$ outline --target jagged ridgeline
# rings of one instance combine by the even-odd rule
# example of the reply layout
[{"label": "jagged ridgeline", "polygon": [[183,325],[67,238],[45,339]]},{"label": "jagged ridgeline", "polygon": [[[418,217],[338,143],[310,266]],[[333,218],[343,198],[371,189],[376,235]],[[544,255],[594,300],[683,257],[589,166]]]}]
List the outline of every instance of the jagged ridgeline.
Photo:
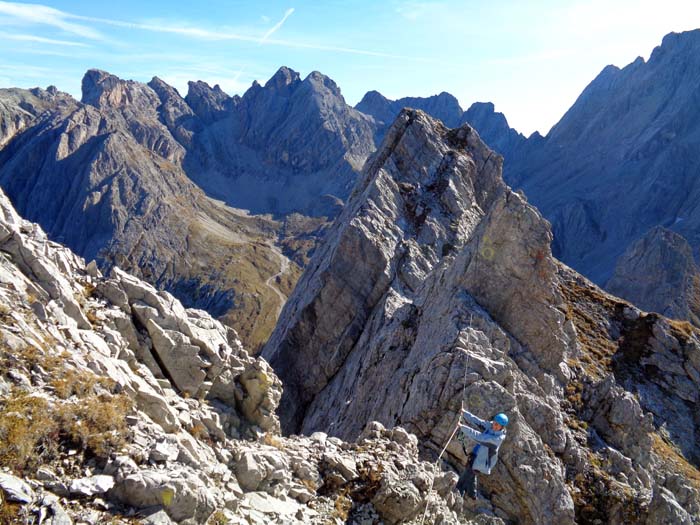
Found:
[{"label": "jagged ridgeline", "polygon": [[[0,90],[0,183],[22,215],[41,224],[51,237],[88,259],[97,259],[103,271],[115,264],[176,295],[188,305],[203,308],[239,330],[245,342],[255,348],[267,339],[280,309],[329,218],[334,216],[353,185],[355,174],[374,147],[368,118],[346,105],[333,81],[315,72],[302,81],[296,73],[283,67],[264,87],[256,83],[243,97],[231,97],[203,83],[192,83],[185,99],[157,77],[147,85],[93,70],[84,75],[81,103],[53,88],[46,90]],[[238,206],[262,215],[251,215],[229,206]],[[201,189],[226,202],[209,199]]]},{"label": "jagged ridgeline", "polygon": [[[512,418],[497,468],[482,483],[492,513],[516,523],[695,523],[700,515],[700,410],[700,338],[692,326],[647,313],[607,294],[551,256],[551,226],[522,196],[510,190],[501,179],[502,158],[489,149],[470,126],[451,130],[419,110],[403,110],[387,132],[379,149],[369,161],[346,207],[313,257],[293,292],[262,355],[273,365],[285,385],[279,412],[284,431],[308,433],[323,430],[348,440],[356,437],[374,419],[388,426],[401,425],[417,435],[424,453],[439,451],[456,424],[466,380],[466,406],[485,419],[502,410]],[[446,449],[449,461],[457,467],[466,461],[461,446],[455,442]]]}]

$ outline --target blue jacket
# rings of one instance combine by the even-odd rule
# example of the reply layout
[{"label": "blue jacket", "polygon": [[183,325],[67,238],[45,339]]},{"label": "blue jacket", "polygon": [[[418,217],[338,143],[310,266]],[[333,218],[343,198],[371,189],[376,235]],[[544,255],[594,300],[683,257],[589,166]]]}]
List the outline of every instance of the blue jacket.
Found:
[{"label": "blue jacket", "polygon": [[483,420],[465,410],[463,414],[464,419],[473,425],[483,429],[482,433],[465,425],[461,426],[462,435],[472,440],[478,442],[472,452],[475,458],[471,468],[486,474],[490,474],[497,461],[499,448],[506,436],[506,430],[496,431],[491,428],[491,423]]}]

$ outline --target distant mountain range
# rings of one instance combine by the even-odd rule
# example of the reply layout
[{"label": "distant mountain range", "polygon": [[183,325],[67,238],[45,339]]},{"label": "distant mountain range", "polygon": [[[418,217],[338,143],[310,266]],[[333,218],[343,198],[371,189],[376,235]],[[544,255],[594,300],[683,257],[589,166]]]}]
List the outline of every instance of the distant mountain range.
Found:
[{"label": "distant mountain range", "polygon": [[471,105],[467,111],[463,110],[454,96],[446,92],[430,97],[407,97],[393,101],[386,98],[377,91],[369,91],[354,108],[373,117],[377,129],[376,134],[379,141],[401,110],[406,107],[420,109],[432,116],[439,119],[448,127],[455,128],[467,122],[477,129],[483,140],[500,153],[509,157],[516,154],[521,147],[526,142],[526,138],[508,125],[506,118],[502,113],[496,112],[493,104],[489,102],[477,102]]},{"label": "distant mountain range", "polygon": [[554,255],[600,284],[605,284],[611,276],[617,260],[630,245],[656,226],[663,226],[685,236],[697,258],[700,248],[700,83],[700,30],[666,36],[646,63],[641,57],[622,69],[612,66],[606,67],[583,92],[572,107],[544,138],[528,144],[526,155],[509,161],[506,151],[506,179],[512,186],[522,188],[531,200],[553,224],[555,238]]},{"label": "distant mountain range", "polygon": [[[84,76],[82,103],[54,90],[2,90],[2,141],[7,144],[0,152],[0,183],[21,213],[42,224],[51,238],[67,245],[87,259],[97,259],[105,269],[116,264],[179,296],[187,306],[201,307],[237,326],[252,347],[266,339],[286,294],[290,291],[299,269],[274,247],[281,224],[268,218],[251,216],[206,197],[181,168],[187,153],[184,129],[200,125],[194,117],[187,123],[180,114],[174,120],[183,125],[179,133],[171,134],[161,116],[174,108],[163,105],[156,92],[144,84],[121,80],[104,72],[90,71]],[[279,272],[279,283],[272,284],[267,281]]]},{"label": "distant mountain range", "polygon": [[[186,305],[204,308],[239,329],[245,342],[254,348],[266,340],[281,306],[330,222],[340,213],[368,156],[378,148],[390,125],[405,105],[423,110],[452,128],[470,122],[487,144],[504,156],[505,182],[525,193],[554,226],[554,255],[602,286],[611,278],[619,258],[654,227],[662,226],[684,237],[697,260],[700,242],[698,201],[700,156],[700,31],[668,35],[646,63],[640,58],[623,69],[607,66],[545,138],[537,133],[527,138],[513,129],[491,103],[474,103],[465,112],[451,94],[390,100],[373,90],[353,109],[346,103],[336,83],[316,71],[304,77],[284,66],[264,85],[255,83],[241,96],[231,96],[203,82],[191,82],[186,97],[157,77],[147,84],[124,80],[95,69],[85,75],[81,102],[51,87],[44,90],[2,89],[0,95],[0,183],[22,215],[41,224],[49,235],[88,259],[96,258],[105,269],[115,263],[176,294]],[[617,280],[616,294],[642,300],[628,270]]]}]

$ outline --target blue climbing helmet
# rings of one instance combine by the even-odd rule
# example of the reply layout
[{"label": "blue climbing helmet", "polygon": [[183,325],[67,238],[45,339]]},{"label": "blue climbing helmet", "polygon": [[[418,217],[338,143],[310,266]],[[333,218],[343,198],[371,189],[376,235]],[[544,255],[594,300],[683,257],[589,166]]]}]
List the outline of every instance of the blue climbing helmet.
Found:
[{"label": "blue climbing helmet", "polygon": [[498,413],[498,414],[494,416],[493,421],[504,427],[508,425],[509,420],[506,414],[502,413]]}]

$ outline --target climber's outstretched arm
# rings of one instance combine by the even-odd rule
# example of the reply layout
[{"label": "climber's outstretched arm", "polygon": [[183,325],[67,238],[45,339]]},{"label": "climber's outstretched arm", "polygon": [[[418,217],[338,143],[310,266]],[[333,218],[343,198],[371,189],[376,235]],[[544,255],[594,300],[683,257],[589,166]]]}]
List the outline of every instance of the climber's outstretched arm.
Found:
[{"label": "climber's outstretched arm", "polygon": [[466,410],[463,411],[463,416],[465,420],[473,425],[478,427],[484,430],[488,430],[491,426],[491,423],[481,419]]},{"label": "climber's outstretched arm", "polygon": [[475,430],[465,425],[461,425],[461,431],[464,436],[478,443],[486,445],[491,445],[498,446],[503,440],[505,436],[501,435],[489,434]]}]

